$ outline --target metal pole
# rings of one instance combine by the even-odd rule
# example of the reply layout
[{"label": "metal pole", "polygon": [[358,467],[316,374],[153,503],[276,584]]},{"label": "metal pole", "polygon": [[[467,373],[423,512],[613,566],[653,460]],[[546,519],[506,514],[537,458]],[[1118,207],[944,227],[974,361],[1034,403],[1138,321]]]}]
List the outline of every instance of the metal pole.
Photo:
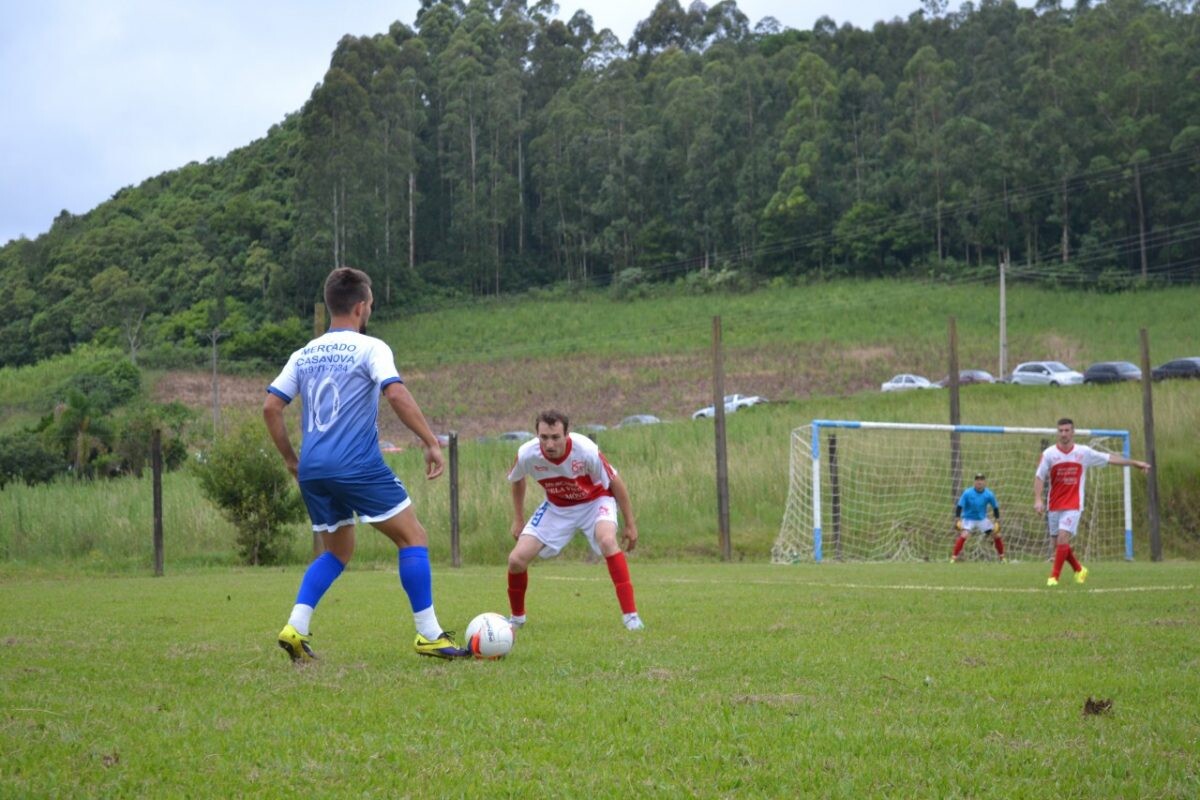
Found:
[{"label": "metal pole", "polygon": [[[957,426],[961,424],[958,348],[956,324],[956,317],[950,317],[948,321],[949,376],[949,407],[950,425]],[[962,463],[960,433],[954,429],[950,435],[950,458],[952,491],[951,496],[952,502],[960,496],[962,489]]]},{"label": "metal pole", "polygon": [[1155,436],[1152,393],[1152,374],[1150,362],[1148,332],[1146,328],[1140,328],[1144,430],[1145,434],[1145,459],[1151,466],[1147,479],[1147,500],[1150,531],[1151,557],[1152,561],[1162,561],[1162,548],[1160,528],[1159,503]]},{"label": "metal pole", "polygon": [[719,536],[723,561],[732,561],[729,507],[726,438],[726,419],[724,401],[724,387],[721,319],[719,315],[713,317],[713,354],[714,376],[713,383],[718,513]]},{"label": "metal pole", "polygon": [[458,439],[456,431],[450,431],[449,436],[449,472],[450,492],[449,501],[452,567],[461,567],[460,542],[459,491]]}]

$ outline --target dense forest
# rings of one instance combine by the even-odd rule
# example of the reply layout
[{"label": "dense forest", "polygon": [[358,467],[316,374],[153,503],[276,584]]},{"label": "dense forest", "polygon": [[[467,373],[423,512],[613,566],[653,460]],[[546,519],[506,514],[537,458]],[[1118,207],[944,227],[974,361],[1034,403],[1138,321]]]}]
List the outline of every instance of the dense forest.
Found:
[{"label": "dense forest", "polygon": [[819,275],[954,274],[995,267],[1006,256],[1016,274],[1116,289],[1145,282],[1197,280],[1200,269],[1200,11],[1192,0],[1117,0],[1068,8],[1047,0],[1028,10],[1008,0],[965,3],[956,13],[934,0],[907,17],[863,30],[822,20],[810,31],[786,30],[769,17],[753,26],[732,0],[710,6],[661,0],[625,45],[581,12],[561,22],[549,0],[424,0],[415,21],[370,37],[344,37],[307,103],[259,140],[220,159],[190,164],[125,189],[86,215],[60,214],[47,234],[0,248],[0,366],[30,363],[91,341],[122,346],[139,364],[197,363],[218,335],[226,358],[275,358],[303,339],[323,275],[336,264],[370,270],[381,305],[414,307],[435,299],[491,295],[549,285],[699,279],[736,284],[761,278]]}]

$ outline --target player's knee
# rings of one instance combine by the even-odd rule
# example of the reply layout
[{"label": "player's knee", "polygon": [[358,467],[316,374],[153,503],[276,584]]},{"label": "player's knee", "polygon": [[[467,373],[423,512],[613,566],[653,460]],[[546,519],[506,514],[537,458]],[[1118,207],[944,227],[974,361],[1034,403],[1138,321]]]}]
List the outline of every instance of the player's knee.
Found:
[{"label": "player's knee", "polygon": [[523,558],[521,553],[515,548],[508,556],[508,571],[512,573],[521,573],[527,570],[529,563],[527,559]]}]

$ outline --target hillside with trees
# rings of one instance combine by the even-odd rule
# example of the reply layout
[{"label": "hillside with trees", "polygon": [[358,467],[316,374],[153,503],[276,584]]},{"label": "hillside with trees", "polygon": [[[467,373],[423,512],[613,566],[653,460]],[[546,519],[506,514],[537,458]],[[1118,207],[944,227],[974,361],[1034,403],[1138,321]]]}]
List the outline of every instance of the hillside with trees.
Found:
[{"label": "hillside with trees", "polygon": [[205,164],[192,163],[126,188],[86,215],[61,214],[37,240],[16,239],[0,249],[0,366],[30,364],[87,342],[123,348],[139,365],[181,366],[203,363],[212,336],[222,337],[223,359],[279,359],[305,337],[322,276],[334,265],[351,264],[371,271],[383,310],[561,283],[626,285],[694,276],[738,286],[776,276],[944,274],[990,269],[1006,255],[1016,273],[1038,280],[1108,289],[1196,280],[1200,266],[1200,13],[1194,3],[1121,0],[1067,7],[1046,0],[1027,10],[1007,0],[965,4],[955,13],[936,0],[907,17],[863,30],[822,20],[811,31],[784,30],[770,18],[753,25],[731,0],[710,6],[661,0],[624,45],[580,11],[565,22],[552,17],[553,5],[519,0],[426,0],[412,25],[396,22],[386,33],[338,41],[327,73],[304,106],[259,140]]}]

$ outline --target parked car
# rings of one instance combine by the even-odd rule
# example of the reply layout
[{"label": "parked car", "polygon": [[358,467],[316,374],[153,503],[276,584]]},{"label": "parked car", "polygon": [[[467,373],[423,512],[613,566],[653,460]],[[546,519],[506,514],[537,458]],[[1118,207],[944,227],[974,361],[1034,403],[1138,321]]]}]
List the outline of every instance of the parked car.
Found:
[{"label": "parked car", "polygon": [[[757,395],[749,396],[738,394],[724,395],[724,406],[726,414],[733,413],[742,408],[746,408],[767,402],[766,398]],[[692,415],[693,420],[715,416],[715,406],[710,405],[695,411]]]},{"label": "parked car", "polygon": [[[960,370],[959,375],[959,385],[984,384],[989,384],[997,382],[994,376],[985,370]],[[949,386],[950,381],[948,375],[942,379],[936,382],[935,386],[943,388]]]},{"label": "parked car", "polygon": [[1152,369],[1152,379],[1159,380],[1170,378],[1200,378],[1200,357],[1186,357],[1167,362]]},{"label": "parked car", "polygon": [[663,421],[656,416],[645,414],[627,416],[621,420],[617,427],[628,427],[642,425],[657,424]]},{"label": "parked car", "polygon": [[607,425],[588,423],[573,427],[574,431],[587,435],[596,434],[608,430]]},{"label": "parked car", "polygon": [[510,431],[499,434],[496,439],[500,441],[518,441],[522,443],[531,439],[535,438],[535,434],[528,431],[516,430],[518,431]]},{"label": "parked car", "polygon": [[397,453],[402,452],[403,449],[390,441],[380,439],[379,444],[381,452],[386,453]]},{"label": "parked car", "polygon": [[925,389],[936,388],[936,386],[926,378],[920,375],[908,374],[897,374],[889,380],[881,384],[881,391],[886,392],[901,391],[913,389]]},{"label": "parked car", "polygon": [[1014,370],[1010,379],[1011,383],[1021,385],[1047,385],[1051,386],[1070,385],[1077,385],[1083,383],[1083,375],[1059,361],[1033,361],[1019,364]]},{"label": "parked car", "polygon": [[1107,362],[1096,362],[1085,369],[1083,383],[1111,383],[1142,380],[1142,371],[1134,364],[1127,361],[1111,361]]}]

